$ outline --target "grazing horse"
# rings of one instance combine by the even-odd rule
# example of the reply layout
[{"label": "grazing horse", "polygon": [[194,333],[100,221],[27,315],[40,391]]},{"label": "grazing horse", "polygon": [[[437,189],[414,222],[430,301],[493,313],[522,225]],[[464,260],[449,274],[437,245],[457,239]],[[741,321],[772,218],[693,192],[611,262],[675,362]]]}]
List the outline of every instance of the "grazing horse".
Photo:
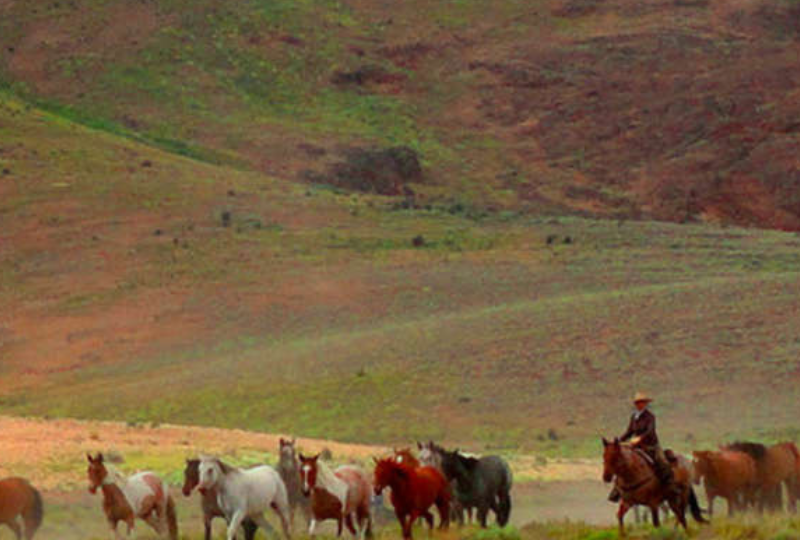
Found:
[{"label": "grazing horse", "polygon": [[610,442],[603,437],[604,453],[603,458],[604,462],[603,479],[606,483],[614,480],[621,497],[619,508],[617,514],[620,536],[624,536],[624,518],[629,509],[636,505],[647,506],[651,511],[653,526],[660,527],[660,520],[658,509],[660,504],[666,501],[680,524],[688,530],[685,514],[688,505],[695,520],[700,523],[706,523],[691,484],[689,469],[680,462],[672,465],[675,483],[680,489],[680,493],[670,497],[643,453],[628,445],[622,444],[618,438]]},{"label": "grazing horse", "polygon": [[449,485],[443,474],[435,468],[427,466],[415,468],[403,463],[399,463],[392,458],[375,459],[374,485],[375,495],[380,495],[385,488],[391,488],[390,499],[402,530],[404,539],[411,540],[413,524],[418,517],[423,517],[432,530],[434,525],[434,519],[429,509],[435,505],[440,515],[440,529],[446,529],[449,524],[450,497]]},{"label": "grazing horse", "polygon": [[[425,443],[416,442],[419,453],[419,459],[423,465],[430,466],[435,468],[444,474],[442,468],[442,461],[441,454],[445,451],[444,448],[431,441]],[[466,506],[454,496],[451,501],[451,520],[457,520],[461,526],[466,522],[472,523],[474,506]],[[451,494],[457,493],[457,482],[451,479]]]},{"label": "grazing horse", "polygon": [[768,447],[760,443],[746,442],[736,442],[721,448],[725,450],[740,451],[748,454],[755,460],[757,472],[758,509],[761,513],[765,508],[770,510],[777,511],[782,509],[782,484],[786,484],[788,489],[790,510],[796,511],[797,488],[796,483],[800,454],[795,444],[791,442],[779,443]]},{"label": "grazing horse", "polygon": [[705,451],[693,451],[695,473],[693,482],[698,485],[702,479],[707,495],[709,516],[713,515],[713,500],[718,496],[726,499],[728,507],[728,515],[732,516],[736,510],[740,508],[744,510],[748,501],[752,500],[754,489],[756,488],[757,474],[756,462],[750,455],[743,452],[726,450],[721,452]]},{"label": "grazing horse", "polygon": [[110,527],[116,538],[119,534],[117,527],[120,521],[126,523],[128,537],[132,533],[136,517],[143,520],[160,535],[168,533],[170,540],[178,540],[178,528],[174,502],[168,491],[167,485],[154,473],[145,471],[126,478],[112,466],[106,464],[101,452],[95,458],[87,453],[89,490],[94,495],[99,487],[103,495],[103,508]]},{"label": "grazing horse", "polygon": [[[27,480],[15,477],[0,479],[0,524],[6,524],[15,534],[17,539],[31,540],[43,521],[43,508],[42,499],[39,493]],[[21,518],[24,527],[20,527],[19,518]]]},{"label": "grazing horse", "polygon": [[263,513],[270,507],[279,517],[285,538],[290,539],[289,508],[285,485],[276,470],[266,465],[247,469],[241,469],[229,465],[216,458],[210,457],[201,457],[199,467],[200,478],[199,487],[201,493],[212,489],[216,490],[218,503],[228,522],[227,540],[234,540],[237,531],[245,518],[249,518],[265,530],[272,530]]},{"label": "grazing horse", "polygon": [[463,507],[477,507],[477,520],[482,527],[487,527],[487,518],[489,510],[494,511],[498,526],[505,526],[509,521],[511,509],[511,498],[510,493],[513,481],[511,470],[505,460],[498,456],[487,456],[479,458],[471,457],[460,454],[458,450],[452,451],[441,450],[440,453],[443,472],[448,479],[456,482],[455,495]]},{"label": "grazing horse", "polygon": [[290,508],[290,522],[294,523],[294,517],[296,509],[300,508],[305,517],[307,522],[310,523],[311,515],[310,503],[308,498],[303,496],[300,478],[300,473],[299,464],[296,453],[296,439],[289,440],[281,438],[279,442],[279,462],[277,468],[280,475],[283,480],[286,487]]},{"label": "grazing horse", "polygon": [[337,536],[341,536],[343,522],[354,536],[372,537],[371,486],[368,476],[361,468],[350,465],[344,465],[333,471],[324,462],[319,460],[319,455],[307,457],[300,453],[300,477],[303,494],[311,499],[312,518],[309,527],[309,535],[313,535],[317,521],[332,519],[337,520]]},{"label": "grazing horse", "polygon": [[[218,502],[216,489],[206,489],[201,495],[201,506],[203,513],[205,536],[205,540],[211,540],[211,534],[212,530],[211,526],[212,520],[216,517],[220,517],[225,518],[225,515],[220,507]],[[184,484],[182,490],[184,496],[189,497],[198,485],[200,481],[199,469],[200,459],[187,459],[184,474]],[[258,526],[249,518],[245,518],[242,523],[246,540],[253,540]]]}]

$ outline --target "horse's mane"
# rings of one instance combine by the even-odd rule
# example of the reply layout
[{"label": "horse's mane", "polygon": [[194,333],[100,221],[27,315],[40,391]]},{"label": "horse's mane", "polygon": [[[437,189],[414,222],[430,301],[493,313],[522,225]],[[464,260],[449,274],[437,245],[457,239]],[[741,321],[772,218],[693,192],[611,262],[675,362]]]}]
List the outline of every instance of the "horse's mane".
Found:
[{"label": "horse's mane", "polygon": [[316,463],[317,469],[317,486],[327,491],[338,499],[342,505],[343,510],[346,506],[348,489],[349,487],[347,483],[335,475],[325,462],[318,459]]},{"label": "horse's mane", "polygon": [[749,455],[758,462],[761,462],[765,458],[767,450],[765,444],[743,441],[736,441],[722,448],[729,450],[742,452]]},{"label": "horse's mane", "polygon": [[115,466],[108,463],[103,463],[104,467],[106,468],[107,474],[112,484],[115,484],[121,487],[127,484],[128,480],[127,476],[120,471]]}]

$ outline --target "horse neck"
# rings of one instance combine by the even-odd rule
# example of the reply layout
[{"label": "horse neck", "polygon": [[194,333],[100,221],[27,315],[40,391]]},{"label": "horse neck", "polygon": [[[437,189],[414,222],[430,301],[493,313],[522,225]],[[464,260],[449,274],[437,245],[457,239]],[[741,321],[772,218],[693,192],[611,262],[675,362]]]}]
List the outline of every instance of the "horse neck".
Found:
[{"label": "horse neck", "polygon": [[341,501],[344,510],[347,499],[347,494],[349,487],[347,483],[336,475],[323,461],[317,461],[317,470],[316,487],[323,489]]},{"label": "horse neck", "polygon": [[114,484],[121,487],[127,484],[127,477],[120,472],[117,468],[106,464],[106,469],[107,475],[103,482],[105,486],[105,484]]},{"label": "horse neck", "polygon": [[624,481],[631,482],[638,480],[639,474],[641,467],[637,465],[637,460],[643,459],[633,451],[624,448],[620,450],[620,459],[618,460],[616,469],[614,472],[615,475]]},{"label": "horse neck", "polygon": [[106,502],[114,506],[124,505],[133,512],[131,505],[121,488],[115,483],[106,483],[104,482],[101,487],[104,499]]}]

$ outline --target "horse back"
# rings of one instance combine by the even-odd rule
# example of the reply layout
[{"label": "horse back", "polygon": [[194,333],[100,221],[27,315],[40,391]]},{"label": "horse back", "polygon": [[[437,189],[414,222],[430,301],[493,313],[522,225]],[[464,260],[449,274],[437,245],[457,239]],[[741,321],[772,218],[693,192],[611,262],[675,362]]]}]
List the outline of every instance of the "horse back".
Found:
[{"label": "horse back", "polygon": [[36,494],[34,489],[27,480],[17,477],[6,478],[0,481],[0,521],[5,522],[11,520],[24,513],[35,504]]},{"label": "horse back", "polygon": [[348,485],[348,490],[347,503],[349,508],[346,509],[346,513],[356,508],[363,507],[369,507],[370,496],[372,488],[371,482],[366,472],[357,466],[345,465],[335,469],[334,474]]}]

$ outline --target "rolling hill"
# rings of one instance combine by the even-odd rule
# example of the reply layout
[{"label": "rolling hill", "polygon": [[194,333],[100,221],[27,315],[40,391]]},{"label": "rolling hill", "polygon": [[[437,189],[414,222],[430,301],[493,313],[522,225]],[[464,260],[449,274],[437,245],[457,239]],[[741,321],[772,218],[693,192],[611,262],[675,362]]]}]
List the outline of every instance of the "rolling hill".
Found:
[{"label": "rolling hill", "polygon": [[3,413],[213,425],[382,444],[429,437],[472,446],[586,455],[596,451],[596,437],[623,427],[629,393],[640,387],[656,393],[666,439],[683,448],[732,437],[796,438],[800,237],[784,229],[797,229],[798,83],[797,30],[780,15],[796,13],[796,2],[536,2],[454,0],[429,3],[303,1],[195,2],[0,1],[0,217],[0,403]]}]

